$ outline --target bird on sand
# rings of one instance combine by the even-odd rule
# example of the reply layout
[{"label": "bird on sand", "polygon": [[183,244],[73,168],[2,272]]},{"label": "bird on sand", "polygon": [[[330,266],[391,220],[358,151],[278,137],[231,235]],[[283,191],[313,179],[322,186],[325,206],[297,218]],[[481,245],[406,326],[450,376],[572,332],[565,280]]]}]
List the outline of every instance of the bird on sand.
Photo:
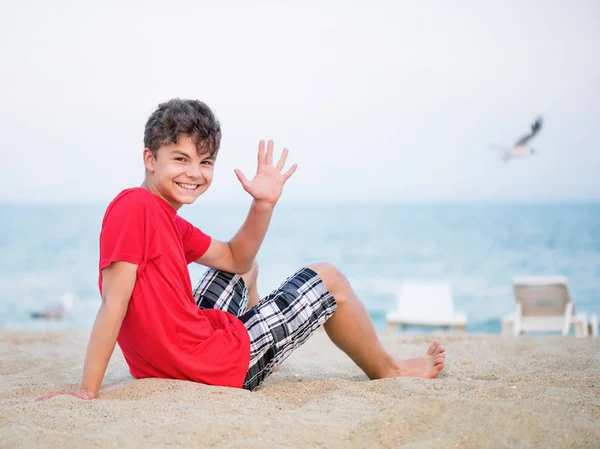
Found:
[{"label": "bird on sand", "polygon": [[522,158],[536,154],[536,150],[528,146],[529,142],[538,134],[542,127],[543,121],[542,117],[537,117],[531,125],[531,129],[529,133],[523,136],[516,142],[512,148],[499,147],[494,145],[490,145],[490,148],[502,151],[502,159],[505,163],[511,160],[511,159]]},{"label": "bird on sand", "polygon": [[58,302],[50,305],[43,309],[44,310],[30,312],[31,318],[37,319],[58,320],[62,318],[72,310],[75,302],[78,300],[77,296],[72,293],[67,293],[60,297]]}]

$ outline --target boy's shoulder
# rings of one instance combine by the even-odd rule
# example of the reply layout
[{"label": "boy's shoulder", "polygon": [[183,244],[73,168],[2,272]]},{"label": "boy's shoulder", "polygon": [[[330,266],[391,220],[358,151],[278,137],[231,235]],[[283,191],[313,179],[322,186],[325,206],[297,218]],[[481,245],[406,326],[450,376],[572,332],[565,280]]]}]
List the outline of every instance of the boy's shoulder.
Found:
[{"label": "boy's shoulder", "polygon": [[155,196],[148,190],[138,187],[123,190],[111,201],[106,210],[104,220],[105,222],[109,215],[120,216],[132,214],[136,214],[143,210],[147,210],[149,206],[155,204]]},{"label": "boy's shoulder", "polygon": [[145,204],[152,203],[155,201],[154,196],[152,193],[145,189],[140,187],[136,187],[132,188],[129,188],[122,191],[110,202],[108,209],[118,203],[125,203],[132,204],[130,203]]}]

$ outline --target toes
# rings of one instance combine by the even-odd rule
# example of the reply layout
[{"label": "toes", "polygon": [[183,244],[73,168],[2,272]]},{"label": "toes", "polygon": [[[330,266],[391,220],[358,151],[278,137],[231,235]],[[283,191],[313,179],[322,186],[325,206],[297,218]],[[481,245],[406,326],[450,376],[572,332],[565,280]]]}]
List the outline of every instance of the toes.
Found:
[{"label": "toes", "polygon": [[445,352],[445,348],[443,346],[439,345],[435,350],[433,356],[437,356],[439,354],[444,354]]},{"label": "toes", "polygon": [[439,341],[434,341],[434,342],[428,349],[427,354],[431,356],[434,356],[438,354],[443,353],[445,352],[445,348],[441,345]]},{"label": "toes", "polygon": [[440,370],[444,367],[445,361],[445,354],[442,353],[435,356],[434,361],[434,369],[440,369]]},{"label": "toes", "polygon": [[438,364],[437,364],[433,367],[432,376],[434,378],[438,377],[441,372],[445,366],[444,363],[440,363]]},{"label": "toes", "polygon": [[440,346],[440,344],[438,341],[434,341],[430,346],[428,349],[427,354],[429,355],[433,355]]}]

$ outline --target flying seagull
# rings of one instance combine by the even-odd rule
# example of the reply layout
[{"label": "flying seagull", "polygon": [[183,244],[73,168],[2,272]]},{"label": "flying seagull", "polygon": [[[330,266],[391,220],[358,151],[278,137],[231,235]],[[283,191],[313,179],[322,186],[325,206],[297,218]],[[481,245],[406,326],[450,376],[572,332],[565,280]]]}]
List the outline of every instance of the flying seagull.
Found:
[{"label": "flying seagull", "polygon": [[490,148],[502,151],[502,159],[505,163],[514,158],[523,158],[535,154],[536,150],[528,146],[529,141],[538,134],[542,127],[543,121],[542,117],[537,117],[531,125],[531,131],[522,137],[514,144],[513,148],[507,148],[490,145]]}]

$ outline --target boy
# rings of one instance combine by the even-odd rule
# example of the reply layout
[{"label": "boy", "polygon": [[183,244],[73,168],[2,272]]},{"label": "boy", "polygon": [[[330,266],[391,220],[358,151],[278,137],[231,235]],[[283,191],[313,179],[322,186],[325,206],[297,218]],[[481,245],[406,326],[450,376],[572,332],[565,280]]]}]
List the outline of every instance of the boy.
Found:
[{"label": "boy", "polygon": [[[205,384],[256,389],[275,368],[322,324],[332,341],[352,358],[370,379],[401,376],[437,377],[444,366],[445,351],[437,341],[430,346],[425,357],[396,362],[382,349],[367,313],[346,279],[335,267],[324,263],[312,264],[291,275],[279,288],[260,301],[256,289],[257,266],[255,260],[285,183],[294,173],[296,165],[283,172],[288,153],[285,148],[277,164],[273,166],[273,141],[259,143],[257,173],[251,181],[238,169],[235,173],[242,187],[254,198],[247,219],[229,243],[213,239],[176,214],[182,204],[191,204],[210,187],[221,136],[220,125],[209,108],[200,101],[175,99],[159,105],[146,124],[143,157],[146,172],[142,187],[124,190],[109,205],[103,220],[100,242],[99,284],[102,300],[89,341],[80,389],[66,393],[82,399],[92,399],[98,396],[104,374],[117,340],[134,378],[156,377],[189,380]],[[187,265],[194,262],[210,267],[193,292]],[[60,393],[51,392],[37,399],[46,399]]]}]

